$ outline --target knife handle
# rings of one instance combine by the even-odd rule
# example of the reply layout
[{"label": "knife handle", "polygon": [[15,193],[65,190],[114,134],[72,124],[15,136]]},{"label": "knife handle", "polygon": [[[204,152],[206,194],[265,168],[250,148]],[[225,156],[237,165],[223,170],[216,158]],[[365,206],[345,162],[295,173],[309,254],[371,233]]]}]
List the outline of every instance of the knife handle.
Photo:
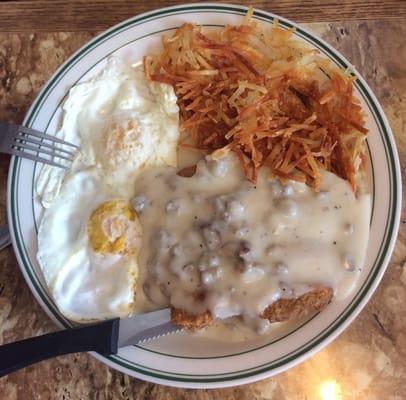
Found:
[{"label": "knife handle", "polygon": [[27,366],[49,358],[71,353],[93,351],[106,355],[111,354],[116,354],[118,350],[118,337],[120,320],[117,318],[86,326],[64,330],[0,346],[0,377]]}]

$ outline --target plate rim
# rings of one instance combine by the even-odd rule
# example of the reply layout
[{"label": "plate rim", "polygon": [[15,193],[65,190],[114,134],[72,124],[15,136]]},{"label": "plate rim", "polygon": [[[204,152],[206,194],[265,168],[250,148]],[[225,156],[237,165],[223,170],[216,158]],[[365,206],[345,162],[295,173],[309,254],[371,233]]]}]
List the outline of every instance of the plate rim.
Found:
[{"label": "plate rim", "polygon": [[[315,345],[298,356],[279,367],[257,372],[255,371],[247,377],[240,375],[228,378],[223,377],[210,382],[195,379],[186,381],[179,379],[173,380],[167,376],[162,375],[162,380],[158,377],[145,376],[145,371],[136,374],[118,362],[115,358],[108,358],[92,353],[93,356],[115,368],[135,376],[155,382],[184,387],[221,387],[250,382],[272,375],[293,366],[307,358],[336,338],[354,319],[370,298],[380,281],[386,269],[395,244],[399,225],[401,206],[401,183],[399,158],[391,129],[384,113],[374,94],[359,73],[353,68],[364,91],[370,96],[371,105],[376,107],[377,126],[386,130],[387,145],[392,152],[393,170],[390,175],[398,189],[393,199],[396,206],[392,213],[393,227],[386,240],[381,241],[387,245],[380,263],[369,287],[354,306],[351,302],[347,308],[352,308],[351,311],[344,310],[337,318],[345,317],[343,321]],[[249,7],[230,4],[214,3],[193,3],[162,8],[137,15],[109,28],[86,43],[68,58],[52,75],[39,93],[28,111],[24,120],[24,125],[33,117],[33,112],[38,106],[41,110],[40,102],[44,94],[52,91],[52,83],[66,67],[85,50],[91,52],[97,43],[104,38],[109,39],[112,33],[128,25],[132,27],[137,21],[161,14],[165,17],[171,14],[187,9],[211,11],[222,10],[226,12],[235,11],[242,16]],[[13,246],[20,268],[30,289],[48,315],[60,326],[60,322],[42,300],[37,288],[33,284],[24,265],[18,246],[18,240],[13,221],[12,182],[17,161],[14,156],[10,162],[7,190],[7,211]],[[353,66],[345,57],[322,39],[291,21],[275,14],[254,8],[254,16],[264,18],[268,21],[277,18],[287,25],[294,26],[313,40],[322,44],[330,52],[329,59],[332,55],[344,65]],[[331,328],[327,327],[319,334],[322,335]]]}]

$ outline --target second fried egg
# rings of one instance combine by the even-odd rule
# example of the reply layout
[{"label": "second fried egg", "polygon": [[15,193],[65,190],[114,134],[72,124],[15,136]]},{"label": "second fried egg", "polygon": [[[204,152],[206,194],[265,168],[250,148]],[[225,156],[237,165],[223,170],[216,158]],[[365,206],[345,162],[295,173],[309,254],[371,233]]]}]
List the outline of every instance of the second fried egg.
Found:
[{"label": "second fried egg", "polygon": [[67,176],[58,196],[51,206],[45,210],[38,234],[38,250],[37,257],[52,295],[59,309],[70,319],[80,321],[129,316],[134,310],[138,272],[137,256],[141,246],[142,230],[138,217],[125,200],[114,198],[114,193],[109,193],[97,170],[93,168]]}]

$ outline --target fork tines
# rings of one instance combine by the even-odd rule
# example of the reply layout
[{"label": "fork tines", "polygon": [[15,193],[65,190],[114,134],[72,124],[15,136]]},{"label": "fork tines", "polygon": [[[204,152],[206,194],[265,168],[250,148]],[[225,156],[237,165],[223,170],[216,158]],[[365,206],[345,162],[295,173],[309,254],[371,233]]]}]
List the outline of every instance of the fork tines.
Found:
[{"label": "fork tines", "polygon": [[11,153],[18,156],[45,163],[54,166],[66,169],[68,169],[78,148],[77,146],[54,136],[48,135],[33,129],[21,126],[15,126],[18,128],[15,133],[14,138],[11,144],[12,149]]}]

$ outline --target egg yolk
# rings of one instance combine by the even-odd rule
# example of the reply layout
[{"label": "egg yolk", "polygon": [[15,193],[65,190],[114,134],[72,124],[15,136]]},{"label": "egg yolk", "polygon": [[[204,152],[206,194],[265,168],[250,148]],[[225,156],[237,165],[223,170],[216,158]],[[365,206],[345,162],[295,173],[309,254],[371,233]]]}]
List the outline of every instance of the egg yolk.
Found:
[{"label": "egg yolk", "polygon": [[125,255],[133,255],[137,254],[141,246],[142,230],[141,224],[136,213],[125,200],[111,200],[101,204],[92,212],[87,225],[88,236],[92,247],[95,252],[105,254],[109,253]]}]

